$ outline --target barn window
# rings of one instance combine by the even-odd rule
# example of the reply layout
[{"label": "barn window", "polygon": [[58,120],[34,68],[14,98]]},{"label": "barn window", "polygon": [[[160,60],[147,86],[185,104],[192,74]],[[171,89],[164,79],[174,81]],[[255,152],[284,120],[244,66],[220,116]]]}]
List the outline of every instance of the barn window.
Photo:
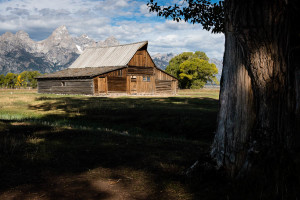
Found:
[{"label": "barn window", "polygon": [[65,81],[61,82],[61,86],[65,86],[65,82],[63,82]]},{"label": "barn window", "polygon": [[143,76],[143,81],[146,82],[150,82],[150,76]]},{"label": "barn window", "polygon": [[122,70],[118,70],[117,72],[117,76],[122,76]]},{"label": "barn window", "polygon": [[136,82],[136,76],[131,76],[131,82]]}]

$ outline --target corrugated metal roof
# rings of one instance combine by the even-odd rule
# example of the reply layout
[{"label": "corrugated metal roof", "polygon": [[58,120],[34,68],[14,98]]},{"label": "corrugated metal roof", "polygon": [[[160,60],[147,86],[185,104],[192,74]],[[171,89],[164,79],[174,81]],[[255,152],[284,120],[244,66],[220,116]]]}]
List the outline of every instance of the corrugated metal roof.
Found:
[{"label": "corrugated metal roof", "polygon": [[47,74],[37,77],[37,79],[59,78],[63,78],[82,77],[94,77],[98,75],[106,73],[119,69],[124,68],[124,66],[118,66],[114,67],[100,67],[94,68],[96,67],[90,68],[92,67],[84,68],[74,68],[72,69],[70,68],[60,71],[49,74]]},{"label": "corrugated metal roof", "polygon": [[75,61],[69,68],[75,68],[98,67],[119,66],[126,66],[129,62],[136,52],[138,50],[148,44],[148,41],[145,41],[141,42],[116,46],[104,47],[99,47],[87,48]]}]

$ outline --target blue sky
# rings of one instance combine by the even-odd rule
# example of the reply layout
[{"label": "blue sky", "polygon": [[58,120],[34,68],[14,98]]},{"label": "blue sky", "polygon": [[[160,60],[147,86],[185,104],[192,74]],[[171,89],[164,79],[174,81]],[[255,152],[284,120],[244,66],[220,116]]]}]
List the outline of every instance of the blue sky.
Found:
[{"label": "blue sky", "polygon": [[[187,51],[196,51],[198,50],[206,52],[210,58],[215,58],[222,59],[224,48],[224,34],[212,34],[202,29],[201,25],[197,24],[194,25],[184,22],[177,23],[173,21],[157,17],[155,13],[149,13],[146,5],[148,0],[8,0],[0,0],[0,34],[10,31],[14,33],[20,30],[26,31],[32,39],[38,41],[46,38],[58,27],[62,25],[66,25],[71,36],[78,36],[85,34],[97,41],[104,40],[110,36],[114,36],[122,43],[128,43],[147,40],[149,41],[148,49],[152,54],[159,53],[179,53]],[[173,3],[178,0],[171,0],[167,2]]]}]

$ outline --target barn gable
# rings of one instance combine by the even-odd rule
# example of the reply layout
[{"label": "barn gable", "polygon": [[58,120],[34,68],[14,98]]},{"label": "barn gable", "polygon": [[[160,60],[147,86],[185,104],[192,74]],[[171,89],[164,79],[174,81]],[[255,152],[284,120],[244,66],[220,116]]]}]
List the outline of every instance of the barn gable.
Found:
[{"label": "barn gable", "polygon": [[128,66],[133,66],[144,67],[148,66],[149,67],[155,67],[155,65],[151,57],[146,49],[142,50],[138,50],[134,55],[130,61],[129,60]]}]

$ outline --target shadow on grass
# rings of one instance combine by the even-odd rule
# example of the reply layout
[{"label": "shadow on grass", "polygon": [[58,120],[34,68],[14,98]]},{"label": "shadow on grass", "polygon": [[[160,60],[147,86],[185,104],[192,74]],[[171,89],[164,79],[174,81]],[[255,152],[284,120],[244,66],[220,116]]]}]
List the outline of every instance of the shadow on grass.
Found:
[{"label": "shadow on grass", "polygon": [[[157,98],[117,98],[95,97],[43,97],[35,98],[35,103],[28,106],[29,110],[50,112],[37,119],[25,119],[21,122],[11,121],[2,121],[3,128],[1,131],[0,142],[3,147],[0,151],[1,160],[0,167],[0,198],[10,199],[32,199],[36,198],[43,199],[166,199],[197,199],[205,194],[207,199],[218,199],[219,195],[224,192],[222,180],[211,179],[210,175],[197,182],[197,188],[192,181],[188,181],[182,176],[182,172],[192,165],[197,160],[204,162],[215,131],[218,101],[210,98],[189,98],[179,97]],[[216,184],[223,188],[218,193],[215,188]]]},{"label": "shadow on grass", "polygon": [[[209,149],[209,144],[202,144],[176,140],[135,137],[91,131],[72,130],[34,124],[9,121],[1,121],[5,127],[1,132],[0,143],[12,143],[6,147],[15,145],[14,150],[1,148],[0,181],[0,198],[13,199],[33,199],[39,197],[39,199],[102,199],[113,198],[118,199],[118,195],[126,196],[130,199],[193,199],[197,192],[193,187],[189,187],[181,173]],[[211,186],[215,187],[215,183],[204,188],[209,190],[210,195],[215,195]]]},{"label": "shadow on grass", "polygon": [[186,98],[180,97],[158,98],[87,98],[60,97],[58,98],[40,97],[35,100],[44,102],[37,105],[30,105],[29,109],[35,110],[50,111],[57,110],[59,112],[46,115],[38,120],[61,125],[65,125],[73,127],[86,127],[99,130],[108,129],[124,132],[133,135],[172,137],[176,137],[188,139],[211,140],[216,127],[216,122],[218,106],[218,101],[210,98]]}]

